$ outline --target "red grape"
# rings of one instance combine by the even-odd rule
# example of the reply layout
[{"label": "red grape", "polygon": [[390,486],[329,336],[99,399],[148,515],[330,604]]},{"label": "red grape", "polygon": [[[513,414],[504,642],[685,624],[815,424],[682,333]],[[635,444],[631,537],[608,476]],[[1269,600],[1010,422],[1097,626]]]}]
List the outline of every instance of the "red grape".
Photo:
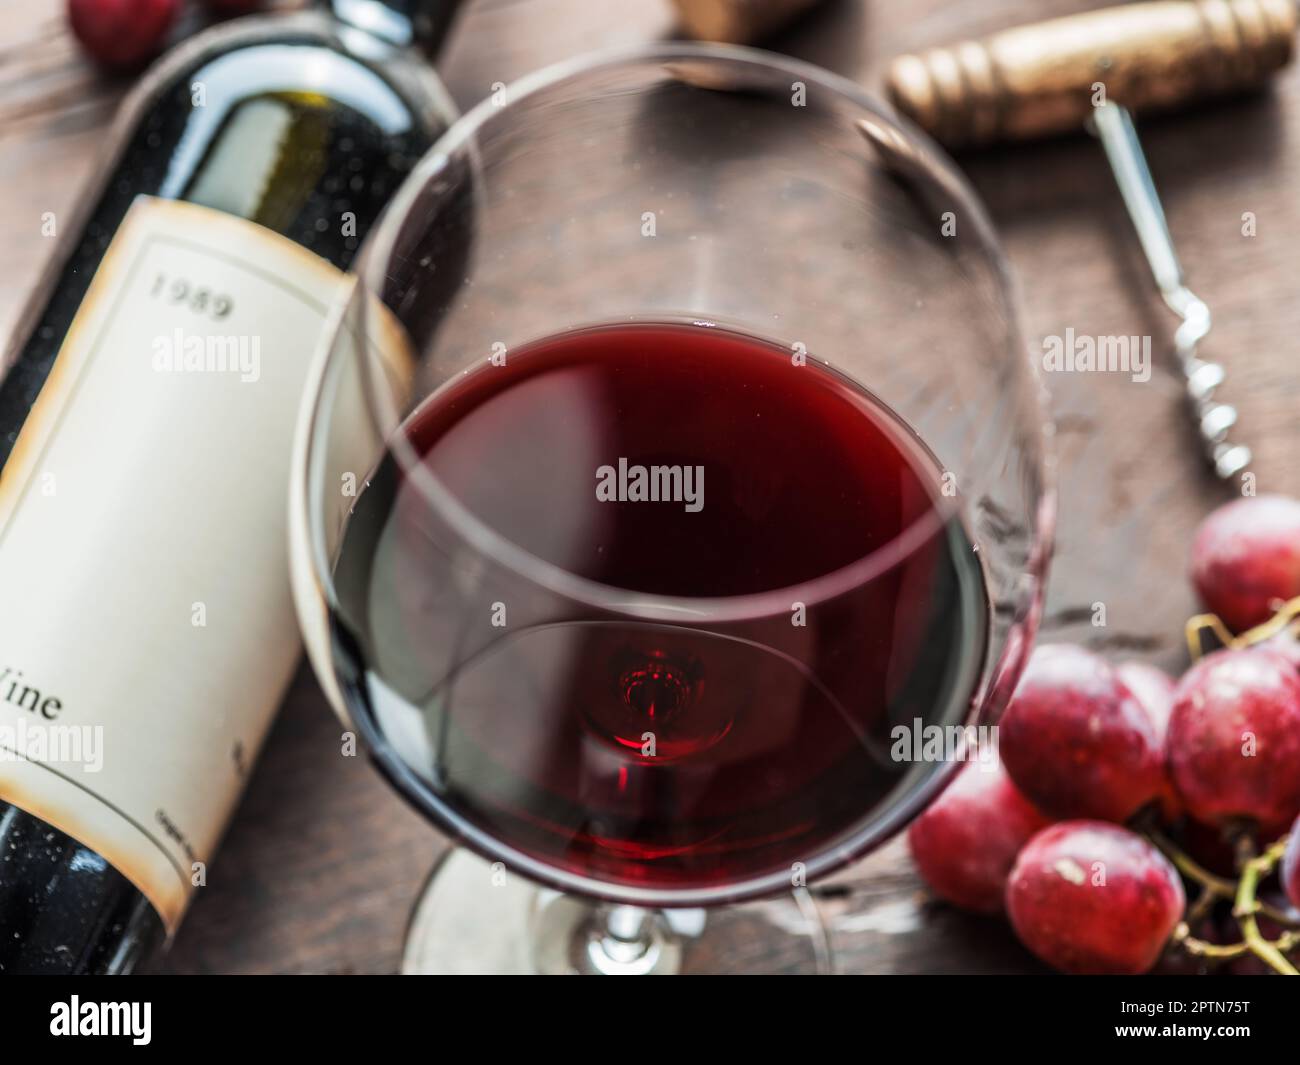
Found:
[{"label": "red grape", "polygon": [[68,0],[68,17],[72,31],[92,58],[108,68],[127,69],[137,67],[160,51],[180,8],[180,0]]},{"label": "red grape", "polygon": [[913,823],[908,832],[909,847],[922,877],[938,896],[955,905],[976,912],[996,913],[1002,911],[1007,877],[1021,848],[1034,834],[1050,822],[1017,791],[997,758],[986,764],[972,762],[963,767],[943,793]]},{"label": "red grape", "polygon": [[1280,868],[1280,877],[1283,888],[1292,905],[1300,910],[1300,818],[1298,818],[1291,831]]},{"label": "red grape", "polygon": [[1195,535],[1192,553],[1191,577],[1202,602],[1236,633],[1268,620],[1280,603],[1300,595],[1300,501],[1279,495],[1264,495],[1238,500],[1218,508],[1205,519]]},{"label": "red grape", "polygon": [[1271,650],[1283,656],[1296,668],[1300,671],[1300,638],[1288,628],[1276,633],[1259,643],[1258,646]]},{"label": "red grape", "polygon": [[1117,674],[1147,711],[1163,738],[1172,709],[1177,682],[1160,668],[1138,661],[1127,661],[1115,667]]},{"label": "red grape", "polygon": [[[1170,716],[1172,712],[1176,682],[1163,670],[1143,662],[1131,661],[1116,666],[1116,673],[1146,711],[1156,730],[1160,750],[1164,750]],[[1167,822],[1176,821],[1183,813],[1181,801],[1166,769],[1161,794],[1161,812]]]},{"label": "red grape", "polygon": [[1021,851],[1007,885],[1006,908],[1019,939],[1040,959],[1065,972],[1087,974],[1104,973],[1133,974],[1147,972],[1158,960],[1165,944],[1182,916],[1185,904],[1184,888],[1172,864],[1147,840],[1122,827],[1099,821],[1068,821],[1044,828]]},{"label": "red grape", "polygon": [[1188,813],[1207,824],[1222,825],[1245,819],[1253,821],[1263,837],[1281,832],[1300,812],[1300,675],[1285,657],[1264,648],[1216,651],[1192,667],[1178,684],[1167,744],[1170,772]]},{"label": "red grape", "polygon": [[1068,645],[1043,645],[1033,652],[1017,690],[1000,723],[1000,750],[1009,775],[1026,797],[1042,811],[1056,817],[1089,817],[1122,822],[1146,804],[1159,798],[1165,783],[1161,737],[1151,717],[1109,664],[1084,648]]}]

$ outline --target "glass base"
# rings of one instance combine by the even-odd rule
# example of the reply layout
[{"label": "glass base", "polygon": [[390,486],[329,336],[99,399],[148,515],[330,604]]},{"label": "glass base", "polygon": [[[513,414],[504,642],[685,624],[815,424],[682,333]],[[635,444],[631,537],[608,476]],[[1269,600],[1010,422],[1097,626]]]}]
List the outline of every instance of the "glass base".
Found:
[{"label": "glass base", "polygon": [[832,972],[832,958],[825,928],[811,896],[803,889],[773,900],[707,909],[647,910],[586,900],[541,887],[465,850],[453,848],[435,866],[413,910],[405,941],[402,971],[407,974],[508,975],[539,974],[643,975],[748,973],[811,974]]}]

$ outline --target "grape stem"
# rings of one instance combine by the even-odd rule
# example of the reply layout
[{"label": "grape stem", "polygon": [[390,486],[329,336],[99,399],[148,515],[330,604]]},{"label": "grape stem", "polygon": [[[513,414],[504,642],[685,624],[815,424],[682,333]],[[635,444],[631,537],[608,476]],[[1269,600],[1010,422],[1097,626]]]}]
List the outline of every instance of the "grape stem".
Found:
[{"label": "grape stem", "polygon": [[1208,652],[1205,634],[1210,633],[1220,648],[1241,649],[1263,642],[1285,631],[1290,631],[1294,637],[1300,638],[1300,596],[1282,603],[1272,618],[1260,625],[1234,636],[1216,614],[1208,613],[1194,616],[1185,624],[1185,636],[1192,662],[1197,662]]},{"label": "grape stem", "polygon": [[[1157,829],[1147,825],[1142,831],[1171,861],[1181,873],[1217,898],[1235,900],[1239,889],[1238,882],[1215,874],[1205,869]],[[1257,912],[1282,925],[1300,928],[1300,915],[1287,912],[1262,901],[1257,901]],[[1208,904],[1203,905],[1198,901],[1203,910],[1208,908]]]},{"label": "grape stem", "polygon": [[1285,837],[1270,845],[1261,855],[1248,858],[1241,863],[1241,873],[1233,913],[1243,933],[1244,941],[1253,953],[1278,972],[1287,975],[1300,976],[1300,972],[1284,957],[1282,940],[1290,937],[1285,935],[1277,941],[1268,941],[1259,930],[1256,916],[1262,909],[1262,905],[1255,897],[1260,880],[1268,875],[1282,858],[1287,842]]},{"label": "grape stem", "polygon": [[1218,896],[1210,889],[1202,885],[1197,900],[1186,910],[1185,922],[1188,926],[1192,926],[1209,915]]},{"label": "grape stem", "polygon": [[[1250,945],[1244,941],[1232,944],[1214,944],[1191,935],[1187,923],[1183,921],[1175,931],[1173,939],[1189,953],[1195,956],[1221,961],[1234,959],[1253,953]],[[1289,930],[1272,943],[1279,952],[1286,953],[1300,945],[1300,932]]]},{"label": "grape stem", "polygon": [[[1183,875],[1201,885],[1202,893],[1172,937],[1192,955],[1222,960],[1252,953],[1283,975],[1300,975],[1284,954],[1300,946],[1300,919],[1257,898],[1258,887],[1281,860],[1287,843],[1285,836],[1257,855],[1249,834],[1243,831],[1236,839],[1238,879],[1234,882],[1208,872],[1152,826],[1146,826],[1146,836],[1171,860]],[[1215,614],[1201,614],[1186,623],[1185,633],[1190,655],[1194,663],[1207,653],[1206,634],[1210,634],[1221,648],[1241,649],[1262,643],[1286,632],[1300,640],[1300,596],[1281,604],[1270,620],[1235,636]],[[1233,899],[1233,914],[1244,937],[1241,943],[1227,945],[1209,944],[1190,935],[1189,922],[1205,916],[1216,897]],[[1287,928],[1277,940],[1269,941],[1259,929],[1257,917],[1261,914]]]},{"label": "grape stem", "polygon": [[1175,930],[1173,940],[1191,955],[1219,961],[1234,959],[1250,953],[1250,948],[1244,941],[1229,945],[1216,944],[1191,936],[1187,922],[1181,922]]},{"label": "grape stem", "polygon": [[[1171,861],[1183,875],[1201,886],[1200,894],[1174,932],[1172,940],[1193,956],[1224,962],[1253,953],[1280,974],[1300,975],[1284,955],[1300,946],[1300,919],[1256,898],[1259,883],[1270,874],[1283,855],[1287,841],[1285,837],[1270,846],[1261,855],[1255,855],[1246,837],[1242,837],[1238,845],[1240,877],[1236,882],[1209,872],[1154,827],[1147,826],[1143,832]],[[1233,915],[1242,931],[1243,941],[1231,944],[1214,944],[1191,935],[1190,923],[1204,916],[1216,898],[1233,900]],[[1283,925],[1291,925],[1275,940],[1269,941],[1259,929],[1257,919],[1260,913]]]},{"label": "grape stem", "polygon": [[1205,890],[1220,898],[1235,898],[1237,891],[1237,884],[1233,881],[1219,876],[1205,869],[1171,840],[1157,829],[1149,826],[1144,829],[1144,833],[1150,840],[1176,867],[1187,878],[1197,883]]}]

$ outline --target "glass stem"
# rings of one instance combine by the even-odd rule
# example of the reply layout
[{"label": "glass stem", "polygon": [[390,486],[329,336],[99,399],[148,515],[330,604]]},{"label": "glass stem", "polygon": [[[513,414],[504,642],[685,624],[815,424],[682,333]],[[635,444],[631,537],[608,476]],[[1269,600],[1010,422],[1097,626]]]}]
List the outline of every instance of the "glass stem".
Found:
[{"label": "glass stem", "polygon": [[601,912],[601,922],[593,931],[588,944],[588,960],[599,972],[611,975],[645,973],[655,969],[663,943],[663,932],[653,911],[629,905],[605,907]]}]

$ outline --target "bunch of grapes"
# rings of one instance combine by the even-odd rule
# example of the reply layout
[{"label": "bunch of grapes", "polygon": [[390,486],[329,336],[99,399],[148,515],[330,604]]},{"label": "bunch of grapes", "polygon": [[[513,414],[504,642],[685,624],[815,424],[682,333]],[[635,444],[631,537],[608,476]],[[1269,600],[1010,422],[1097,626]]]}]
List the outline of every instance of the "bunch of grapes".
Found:
[{"label": "bunch of grapes", "polygon": [[[1044,962],[1071,973],[1143,973],[1159,965],[1180,971],[1277,972],[1299,976],[1294,961],[1300,958],[1300,501],[1275,495],[1234,501],[1211,514],[1195,536],[1191,577],[1209,613],[1189,622],[1189,643],[1197,660],[1178,682],[1153,666],[1132,662],[1114,665],[1080,646],[1049,645],[1037,647],[999,725],[998,757],[969,763],[908,831],[918,870],[936,895],[965,910],[1006,915],[1019,939]],[[1221,648],[1201,655],[1205,633],[1213,632]]]}]

